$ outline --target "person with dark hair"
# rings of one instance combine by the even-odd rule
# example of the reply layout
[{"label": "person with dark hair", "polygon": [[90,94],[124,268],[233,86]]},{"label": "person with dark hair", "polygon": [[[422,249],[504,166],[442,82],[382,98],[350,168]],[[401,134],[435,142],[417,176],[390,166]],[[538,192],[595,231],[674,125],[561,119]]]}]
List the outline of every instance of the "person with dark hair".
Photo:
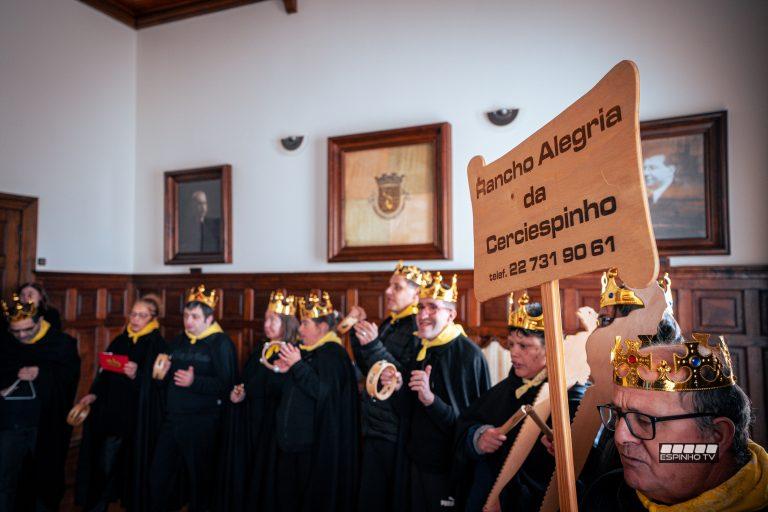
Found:
[{"label": "person with dark hair", "polygon": [[621,458],[622,468],[604,475],[592,487],[583,501],[582,509],[593,511],[685,511],[704,510],[716,512],[761,511],[768,510],[768,453],[748,438],[752,414],[750,401],[736,383],[728,348],[723,338],[713,344],[707,334],[693,334],[693,341],[678,344],[643,344],[638,340],[626,340],[616,343],[611,353],[614,382],[613,401],[598,407],[604,428],[614,432],[614,441]]},{"label": "person with dark hair", "polygon": [[61,330],[62,326],[61,315],[57,309],[50,305],[48,296],[43,286],[35,282],[28,282],[20,285],[16,292],[22,302],[33,302],[41,313],[43,317],[50,325],[53,330]]},{"label": "person with dark hair", "polygon": [[[465,489],[460,495],[461,500],[459,509],[474,512],[481,511],[521,427],[522,422],[505,434],[498,428],[523,406],[535,404],[547,379],[543,309],[540,303],[530,303],[528,295],[524,293],[518,301],[518,308],[514,307],[513,295],[510,293],[508,320],[509,334],[507,339],[513,366],[508,376],[484,394],[463,413],[457,425],[457,460],[468,467]],[[537,442],[523,464],[501,494],[501,506],[503,510],[538,511],[555,466],[555,459],[548,454],[545,446]],[[578,383],[568,388],[569,410],[573,416],[586,388],[583,383]],[[594,330],[596,322],[593,315],[590,325],[581,325],[587,331]]]},{"label": "person with dark hair", "polygon": [[386,385],[393,382],[399,391],[393,398],[401,419],[405,424],[406,448],[410,461],[409,481],[410,493],[410,509],[414,511],[437,511],[449,507],[456,510],[457,483],[453,475],[454,433],[459,416],[490,388],[490,377],[486,361],[479,347],[465,335],[462,327],[456,323],[458,294],[456,274],[452,279],[450,286],[443,285],[443,276],[438,272],[423,274],[419,297],[419,312],[417,316],[418,334],[421,339],[420,349],[406,371],[409,375],[408,390],[403,390],[403,377],[401,372],[393,370],[382,375],[382,382]]},{"label": "person with dark hair", "polygon": [[312,290],[307,298],[301,297],[299,301],[301,347],[283,344],[276,366],[286,377],[275,413],[276,429],[276,448],[268,467],[274,469],[272,484],[259,501],[261,509],[283,512],[313,511],[324,512],[356,510],[358,470],[358,447],[359,439],[357,386],[353,367],[341,340],[334,330],[339,318],[326,291]]},{"label": "person with dark hair", "polygon": [[[399,262],[389,280],[389,284],[385,291],[386,306],[390,313],[380,326],[365,320],[365,311],[357,305],[350,313],[362,318],[355,326],[350,338],[357,364],[363,374],[367,374],[376,363],[383,360],[392,364],[401,371],[410,366],[418,351],[420,340],[414,333],[417,328],[416,320],[421,270],[417,267]],[[405,448],[398,440],[400,422],[392,402],[388,400],[378,400],[363,392],[362,397],[362,459],[360,491],[358,501],[358,509],[372,512],[381,511],[402,510],[402,503],[398,503],[397,475],[407,471]]]},{"label": "person with dark hair", "polygon": [[17,295],[10,304],[2,303],[9,336],[0,339],[0,512],[57,511],[65,489],[64,470],[71,432],[66,420],[74,399],[80,374],[80,361],[75,340],[63,332],[52,329],[33,302],[23,302]]},{"label": "person with dark hair", "polygon": [[234,343],[214,319],[214,311],[219,299],[215,291],[208,292],[201,285],[190,290],[186,297],[183,316],[185,330],[170,343],[168,357],[156,362],[157,376],[166,387],[164,420],[158,436],[150,471],[150,502],[152,511],[165,512],[174,493],[174,486],[180,473],[184,475],[187,493],[180,500],[189,503],[190,512],[206,511],[212,508],[217,471],[217,449],[221,423],[223,404],[229,402],[229,392],[235,384],[237,365]]},{"label": "person with dark hair", "polygon": [[160,326],[158,322],[159,298],[152,295],[145,295],[135,302],[129,315],[124,331],[112,341],[105,352],[99,355],[100,368],[88,394],[80,399],[80,404],[90,406],[90,413],[84,423],[83,438],[80,446],[76,488],[76,502],[87,512],[107,511],[109,503],[119,500],[128,510],[139,510],[144,497],[134,492],[145,488],[146,472],[146,455],[134,441],[137,420],[148,413],[139,414],[140,395],[152,386],[152,367],[158,354],[165,351],[165,342],[160,332]]},{"label": "person with dark hair", "polygon": [[276,469],[274,451],[276,447],[276,424],[275,413],[288,375],[278,372],[274,364],[279,355],[281,343],[297,344],[299,323],[296,317],[297,305],[295,295],[289,295],[285,289],[279,289],[271,292],[264,318],[264,334],[266,339],[256,344],[252,353],[245,364],[242,374],[242,383],[234,387],[230,394],[231,402],[237,404],[244,403],[246,417],[242,420],[245,426],[245,444],[247,448],[243,462],[245,499],[246,510],[255,510],[262,507],[261,499],[269,486],[273,483]]}]

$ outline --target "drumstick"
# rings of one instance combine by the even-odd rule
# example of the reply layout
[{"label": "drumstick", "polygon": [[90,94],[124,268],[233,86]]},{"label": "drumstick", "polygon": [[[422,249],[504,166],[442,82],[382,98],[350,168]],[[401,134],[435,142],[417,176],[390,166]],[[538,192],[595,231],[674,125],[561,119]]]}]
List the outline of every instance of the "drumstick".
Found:
[{"label": "drumstick", "polygon": [[527,409],[527,413],[539,427],[548,440],[552,441],[553,437],[553,433],[550,427],[547,426],[545,422],[541,419],[535,411],[532,406],[526,405],[522,408]]},{"label": "drumstick", "polygon": [[521,406],[521,408],[517,411],[503,424],[496,429],[501,433],[505,435],[521,422],[529,412],[526,409],[527,406]]}]

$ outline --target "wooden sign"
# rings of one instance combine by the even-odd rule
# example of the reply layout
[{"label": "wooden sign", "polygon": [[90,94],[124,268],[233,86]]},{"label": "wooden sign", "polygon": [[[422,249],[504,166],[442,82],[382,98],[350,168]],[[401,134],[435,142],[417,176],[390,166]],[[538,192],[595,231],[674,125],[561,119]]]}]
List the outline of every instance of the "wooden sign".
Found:
[{"label": "wooden sign", "polygon": [[594,88],[563,112],[507,154],[486,166],[481,156],[474,157],[467,168],[474,218],[475,254],[474,291],[480,301],[550,281],[616,266],[624,282],[635,288],[647,287],[658,275],[658,257],[647,203],[641,163],[638,117],[639,76],[634,62],[621,61]]}]

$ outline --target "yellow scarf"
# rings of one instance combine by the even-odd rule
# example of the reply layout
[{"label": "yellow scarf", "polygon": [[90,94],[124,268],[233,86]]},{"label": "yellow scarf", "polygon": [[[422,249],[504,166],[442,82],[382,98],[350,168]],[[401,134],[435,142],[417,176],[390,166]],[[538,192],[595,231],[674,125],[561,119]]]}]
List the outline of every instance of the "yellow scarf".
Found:
[{"label": "yellow scarf", "polygon": [[48,332],[51,326],[45,319],[41,319],[41,324],[40,328],[38,332],[27,344],[34,344],[41,340]]},{"label": "yellow scarf", "polygon": [[518,387],[515,391],[515,395],[518,399],[530,389],[530,388],[539,386],[541,384],[545,381],[547,377],[547,372],[545,367],[532,379],[523,378],[523,385]]},{"label": "yellow scarf", "polygon": [[326,343],[330,342],[337,343],[340,345],[343,345],[341,340],[335,331],[330,331],[314,344],[310,346],[300,345],[300,349],[305,351],[310,352],[315,350]]},{"label": "yellow scarf", "polygon": [[434,347],[448,344],[460,335],[466,335],[461,324],[449,323],[440,333],[437,337],[432,340],[428,340],[424,338],[421,339],[421,348],[416,358],[416,361],[423,361],[426,357],[428,349]]},{"label": "yellow scarf", "polygon": [[690,500],[676,505],[660,505],[655,503],[638,491],[636,492],[641,502],[646,509],[651,512],[744,512],[755,511],[768,506],[768,455],[762,447],[751,441],[748,446],[752,456],[751,460],[732,477],[713,489],[709,490]]},{"label": "yellow scarf", "polygon": [[134,332],[128,324],[126,327],[126,332],[128,336],[131,340],[133,344],[137,343],[139,338],[148,334],[156,329],[161,328],[157,320],[154,319],[138,332]]},{"label": "yellow scarf", "polygon": [[418,314],[418,303],[415,303],[405,308],[401,311],[397,313],[392,311],[390,312],[391,324],[399,320],[408,316]]},{"label": "yellow scarf", "polygon": [[221,328],[217,322],[215,322],[204,330],[200,335],[196,336],[185,330],[185,335],[189,338],[191,346],[192,345],[196,344],[197,341],[205,338],[213,334],[223,332],[222,328]]}]

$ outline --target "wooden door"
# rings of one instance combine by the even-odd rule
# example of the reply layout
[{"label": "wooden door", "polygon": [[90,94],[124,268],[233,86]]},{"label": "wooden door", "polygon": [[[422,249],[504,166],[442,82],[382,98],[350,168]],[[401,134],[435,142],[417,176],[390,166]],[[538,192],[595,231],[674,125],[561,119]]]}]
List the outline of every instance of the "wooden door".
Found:
[{"label": "wooden door", "polygon": [[23,282],[32,280],[36,254],[37,210],[37,199],[0,193],[0,296],[6,298]]}]

